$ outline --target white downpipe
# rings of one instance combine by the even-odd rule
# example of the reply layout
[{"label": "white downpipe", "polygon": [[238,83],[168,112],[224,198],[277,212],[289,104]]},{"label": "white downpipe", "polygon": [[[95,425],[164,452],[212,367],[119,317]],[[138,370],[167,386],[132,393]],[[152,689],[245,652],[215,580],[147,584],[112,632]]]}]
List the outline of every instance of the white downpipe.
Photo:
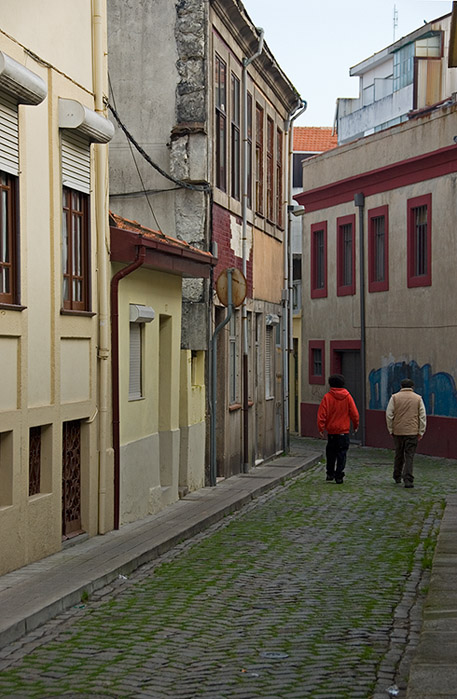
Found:
[{"label": "white downpipe", "polygon": [[[97,253],[98,303],[99,328],[98,333],[98,360],[99,418],[98,451],[99,455],[98,530],[101,535],[107,531],[106,518],[107,453],[109,444],[108,405],[110,341],[109,332],[108,259],[109,243],[106,239],[106,233],[109,229],[107,206],[108,190],[107,167],[107,145],[96,144],[94,148],[95,170],[95,206]],[[103,97],[105,90],[106,60],[107,51],[105,44],[106,4],[105,0],[93,0],[92,5],[93,39],[93,70],[95,111],[106,117]]]},{"label": "white downpipe", "polygon": [[283,349],[283,408],[284,412],[283,423],[283,447],[286,452],[289,446],[290,407],[289,366],[290,352],[293,348],[293,307],[292,300],[293,260],[291,238],[291,219],[290,206],[292,202],[293,180],[293,122],[307,109],[307,102],[301,99],[299,103],[286,122],[285,131],[287,141],[288,155],[286,162],[286,176],[285,181],[288,185],[287,194],[287,216],[284,237],[284,288],[283,293],[284,311],[282,341]]},{"label": "white downpipe", "polygon": [[[247,101],[247,67],[262,53],[264,40],[264,29],[257,27],[259,35],[259,41],[257,50],[251,57],[243,59],[242,66],[242,103],[243,107],[242,136],[243,141],[242,178],[242,272],[247,281],[247,211],[248,189],[248,172],[247,168],[248,158],[248,136],[247,132],[248,126]],[[243,349],[243,395],[245,396],[248,389],[246,384],[247,380],[248,344],[247,309],[246,298],[242,305],[242,327]],[[245,442],[248,434],[247,425],[248,416],[246,413],[246,406],[247,400],[243,399],[244,408],[243,413],[244,426],[243,433]],[[248,445],[244,444],[243,472],[247,472],[249,467],[247,457]]]}]

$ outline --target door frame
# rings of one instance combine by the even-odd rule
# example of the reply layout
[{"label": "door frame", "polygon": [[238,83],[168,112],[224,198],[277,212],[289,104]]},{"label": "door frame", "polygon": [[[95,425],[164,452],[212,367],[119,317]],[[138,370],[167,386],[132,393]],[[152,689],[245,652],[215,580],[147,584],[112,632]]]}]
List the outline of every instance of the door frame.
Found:
[{"label": "door frame", "polygon": [[[338,373],[342,373],[342,354],[346,351],[359,352],[361,356],[362,345],[361,340],[335,340],[330,342],[330,362],[331,374]],[[363,406],[358,406],[360,418],[360,434],[364,433],[362,428],[365,424],[366,416],[366,406],[362,405]],[[364,381],[367,381],[364,376]]]}]

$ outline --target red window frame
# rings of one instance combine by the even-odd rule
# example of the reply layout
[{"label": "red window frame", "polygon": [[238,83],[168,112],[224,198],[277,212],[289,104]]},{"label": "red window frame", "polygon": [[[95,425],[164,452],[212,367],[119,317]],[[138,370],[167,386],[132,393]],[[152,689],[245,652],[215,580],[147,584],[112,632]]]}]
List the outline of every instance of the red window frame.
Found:
[{"label": "red window frame", "polygon": [[[389,290],[389,229],[388,206],[384,205],[370,210],[368,210],[368,288],[369,292],[377,292]],[[375,220],[384,217],[384,244],[383,248],[384,262],[384,280],[378,280],[376,272],[377,266],[377,262],[376,225]]]},{"label": "red window frame", "polygon": [[[309,340],[308,365],[309,384],[325,385],[325,340]],[[321,374],[316,374],[314,371],[314,352],[317,350],[321,352],[321,356],[322,370]]]},{"label": "red window frame", "polygon": [[[432,282],[432,245],[431,241],[432,235],[432,194],[428,194],[421,196],[412,198],[407,200],[407,284],[408,288],[427,286],[431,286]],[[425,241],[418,242],[417,237],[417,230],[416,211],[422,207],[426,207],[426,218]],[[426,269],[425,273],[418,273],[417,269],[418,263],[418,244],[421,248],[422,253],[426,256]]]},{"label": "red window frame", "polygon": [[342,372],[341,359],[341,352],[348,351],[361,351],[361,340],[330,340],[330,370],[331,374]]},{"label": "red window frame", "polygon": [[[327,297],[328,293],[327,274],[327,221],[316,223],[311,225],[311,244],[310,261],[311,267],[310,271],[311,291],[311,298],[322,298]],[[317,233],[321,232],[322,230],[323,236],[323,286],[318,288],[318,262]]]},{"label": "red window frame", "polygon": [[[337,218],[337,296],[353,295],[356,293],[355,264],[355,214]],[[350,284],[345,283],[344,274],[344,265],[345,259],[344,252],[344,239],[345,227],[351,224],[352,236],[351,263],[351,274],[352,278]]]},{"label": "red window frame", "polygon": [[0,218],[2,229],[5,233],[0,238],[0,304],[14,305],[19,303],[19,250],[17,204],[17,188],[18,178],[5,172],[0,171]]},{"label": "red window frame", "polygon": [[[63,222],[62,238],[63,254],[63,291],[62,306],[64,310],[77,311],[90,311],[90,261],[89,210],[89,195],[69,188],[64,187],[62,196]],[[80,289],[79,299],[76,298],[75,290],[78,284]],[[77,198],[80,202],[80,206],[77,206]]]}]

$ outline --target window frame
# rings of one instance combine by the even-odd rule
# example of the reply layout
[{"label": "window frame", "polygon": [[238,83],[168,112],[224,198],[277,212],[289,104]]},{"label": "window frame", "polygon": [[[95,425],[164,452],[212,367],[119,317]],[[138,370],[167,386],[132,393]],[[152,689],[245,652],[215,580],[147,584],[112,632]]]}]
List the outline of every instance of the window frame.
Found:
[{"label": "window frame", "polygon": [[247,92],[247,161],[246,165],[247,171],[247,207],[252,210],[252,161],[253,163],[252,154],[252,126],[253,128],[252,111],[253,100],[251,92]]},{"label": "window frame", "polygon": [[274,134],[275,130],[274,126],[274,122],[271,116],[267,115],[267,122],[266,155],[266,163],[267,167],[266,180],[266,210],[267,220],[273,223],[275,219],[274,212]]},{"label": "window frame", "polygon": [[[310,244],[310,267],[311,298],[325,298],[328,294],[328,254],[327,221],[323,221],[311,225],[310,233],[311,237]],[[316,233],[323,232],[323,275],[324,283],[322,287],[317,286],[318,269],[317,264],[317,261]]]},{"label": "window frame", "polygon": [[9,259],[4,258],[3,246],[0,238],[0,270],[9,270],[10,282],[9,291],[0,291],[0,305],[14,305],[18,306],[20,303],[20,270],[19,237],[18,196],[18,177],[2,170],[0,173],[6,180],[6,185],[0,181],[0,219],[2,218],[3,212],[3,192],[6,192],[6,214],[7,218],[6,223],[7,233],[6,231],[7,244],[9,248]]},{"label": "window frame", "polygon": [[240,201],[241,193],[241,138],[240,134],[241,116],[241,87],[239,78],[232,70],[231,75],[231,196],[238,201]]},{"label": "window frame", "polygon": [[216,171],[215,176],[216,187],[225,193],[227,189],[227,64],[217,52],[215,55],[214,74],[215,130],[215,167]]},{"label": "window frame", "polygon": [[264,175],[263,159],[264,155],[264,109],[260,104],[256,103],[256,122],[255,145],[255,212],[262,217],[264,214],[264,183],[263,179]]},{"label": "window frame", "polygon": [[[432,281],[432,196],[430,192],[429,194],[407,199],[407,284],[408,288],[427,286],[431,286]],[[416,209],[426,206],[426,233],[425,248],[427,259],[427,270],[425,274],[417,274],[417,267],[416,269],[417,258],[415,252],[417,239],[416,237],[417,229],[415,220],[415,215]]]},{"label": "window frame", "polygon": [[277,138],[276,147],[276,213],[277,215],[276,222],[279,228],[284,228],[283,211],[283,133],[281,129],[277,127],[276,132],[276,140]]},{"label": "window frame", "polygon": [[128,395],[128,401],[132,402],[144,399],[144,368],[143,364],[144,360],[144,323],[129,321],[129,372]]},{"label": "window frame", "polygon": [[[90,248],[90,227],[89,223],[90,201],[89,195],[81,191],[63,186],[62,191],[62,310],[69,312],[91,312]],[[73,245],[74,241],[73,224],[73,217],[76,213],[81,222],[81,237],[82,249],[80,253],[81,257],[81,274],[77,275],[72,271],[73,257]],[[81,278],[82,286],[82,301],[73,300],[73,284],[76,278]],[[73,205],[73,195],[81,197],[81,210],[76,210]],[[69,298],[65,298],[65,280],[67,278]],[[63,222],[66,217],[66,227],[67,237],[65,240]],[[68,195],[70,204],[66,203]]]},{"label": "window frame", "polygon": [[[374,292],[387,291],[389,288],[389,212],[387,204],[367,211],[368,219],[368,292]],[[376,239],[375,220],[384,217],[384,243],[383,247],[384,257],[384,279],[379,281],[376,277],[377,261],[377,252],[378,248]]]},{"label": "window frame", "polygon": [[266,324],[265,329],[265,375],[265,400],[273,400],[275,396],[275,387],[274,382],[275,374],[274,370],[275,366],[275,330],[273,325]]},{"label": "window frame", "polygon": [[[355,214],[349,215],[337,218],[337,296],[353,295],[356,293],[355,260]],[[343,238],[345,227],[351,224],[352,235],[351,268],[352,279],[350,284],[345,283],[344,276],[345,259],[344,242]]]},{"label": "window frame", "polygon": [[[309,340],[308,345],[308,376],[309,384],[320,385],[325,385],[325,340]],[[321,362],[322,370],[321,374],[315,373],[314,368],[315,368],[314,355],[314,351],[320,351],[321,355]]]}]

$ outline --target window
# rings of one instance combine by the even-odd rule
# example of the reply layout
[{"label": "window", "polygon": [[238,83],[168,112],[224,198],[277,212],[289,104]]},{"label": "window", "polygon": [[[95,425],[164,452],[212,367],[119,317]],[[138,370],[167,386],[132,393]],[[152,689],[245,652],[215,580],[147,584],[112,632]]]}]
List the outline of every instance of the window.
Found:
[{"label": "window", "polygon": [[266,152],[267,164],[267,185],[266,189],[267,209],[267,217],[269,221],[274,221],[274,191],[273,187],[274,173],[274,127],[273,120],[269,117],[267,117],[267,148]]},{"label": "window", "polygon": [[232,97],[231,114],[232,118],[231,129],[231,193],[232,197],[238,200],[240,199],[240,112],[240,80],[232,73],[231,77]]},{"label": "window", "polygon": [[88,218],[89,198],[87,194],[63,187],[63,194],[62,238],[63,300],[63,308],[71,310],[84,311],[90,310],[89,297],[89,231]]},{"label": "window", "polygon": [[309,343],[309,384],[325,384],[325,341],[321,340],[311,340]]},{"label": "window", "polygon": [[355,215],[350,215],[337,219],[337,295],[339,296],[355,294],[356,285],[355,282],[355,242],[354,238],[355,222]]},{"label": "window", "polygon": [[40,493],[41,487],[41,427],[31,427],[29,434],[29,497]]},{"label": "window", "polygon": [[277,221],[277,225],[282,228],[283,226],[283,176],[282,172],[283,148],[283,135],[281,130],[277,128],[276,166],[276,201]]},{"label": "window", "polygon": [[414,74],[414,42],[403,47],[393,54],[393,92],[397,91],[405,87],[413,82]]},{"label": "window", "polygon": [[143,323],[135,322],[129,322],[129,400],[137,400],[143,397],[142,344],[143,346]]},{"label": "window", "polygon": [[311,298],[321,298],[327,296],[327,222],[322,222],[311,225]]},{"label": "window", "polygon": [[18,256],[18,241],[16,223],[16,202],[17,178],[4,172],[0,172],[0,294],[0,303],[14,304],[18,303],[18,284],[17,279],[19,270],[17,262]]},{"label": "window", "polygon": [[431,214],[431,194],[407,200],[407,283],[408,287],[431,286]]},{"label": "window", "polygon": [[263,200],[263,131],[263,118],[264,112],[261,106],[257,104],[256,107],[256,147],[255,154],[256,160],[255,165],[256,169],[255,178],[256,176],[255,189],[255,206],[256,212],[262,215],[264,211]]},{"label": "window", "polygon": [[226,83],[226,64],[217,54],[215,57],[215,122],[215,130],[216,178],[216,186],[223,191],[226,191],[226,92],[227,88]]},{"label": "window", "polygon": [[266,326],[265,345],[265,395],[266,399],[270,399],[274,397],[274,328],[271,324]]},{"label": "window", "polygon": [[388,273],[388,206],[383,206],[368,211],[368,287],[370,292],[375,292],[388,290],[389,286]]},{"label": "window", "polygon": [[252,209],[252,96],[249,92],[247,95],[247,161],[246,165],[247,169],[247,204],[248,208]]}]

